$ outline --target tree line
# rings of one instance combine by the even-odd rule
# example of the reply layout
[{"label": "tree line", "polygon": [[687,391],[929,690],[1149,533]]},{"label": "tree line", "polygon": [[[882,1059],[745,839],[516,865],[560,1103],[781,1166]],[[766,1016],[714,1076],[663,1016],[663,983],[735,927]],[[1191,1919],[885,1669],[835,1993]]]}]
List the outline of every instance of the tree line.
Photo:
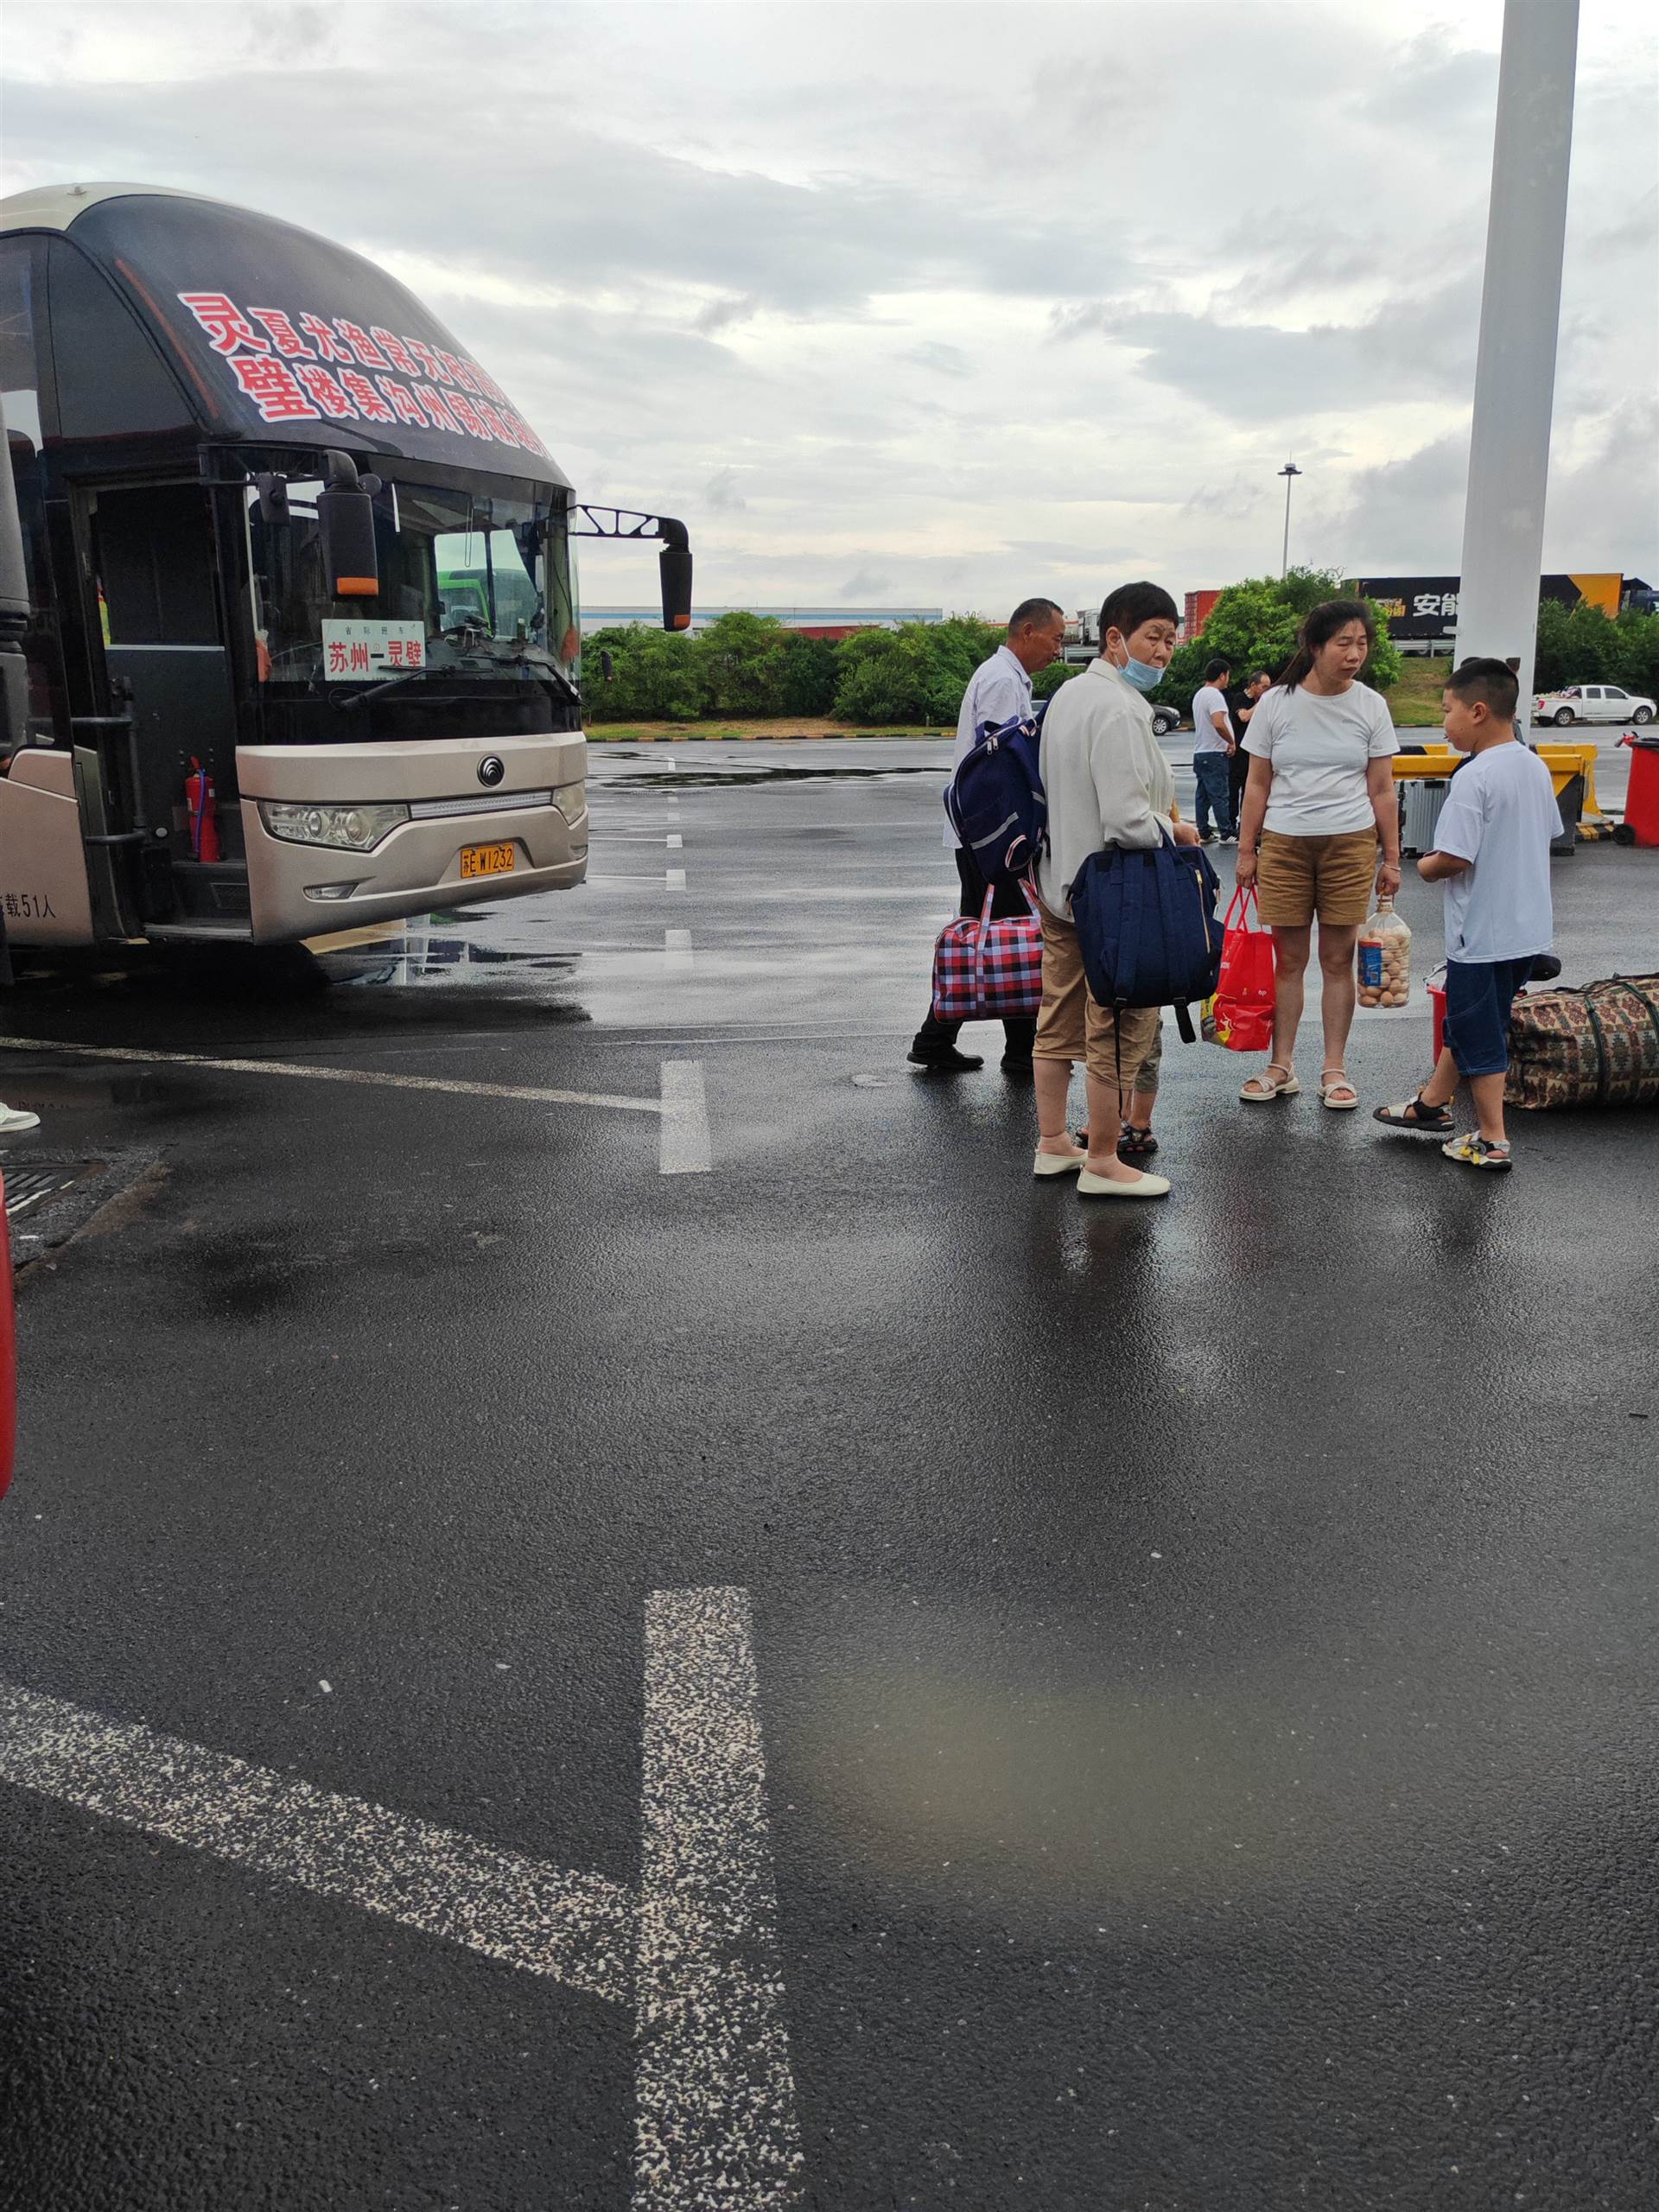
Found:
[{"label": "tree line", "polygon": [[[594,723],[793,717],[865,727],[951,727],[969,676],[1003,639],[1004,627],[973,615],[862,631],[840,641],[808,638],[772,619],[735,609],[690,638],[637,626],[597,631],[584,641],[584,709]],[[1290,656],[1300,619],[1319,601],[1344,594],[1340,576],[1330,571],[1294,568],[1284,577],[1249,578],[1220,594],[1201,636],[1179,647],[1154,698],[1186,713],[1209,661],[1225,657],[1238,681],[1256,666],[1275,671]],[[1659,683],[1659,616],[1624,612],[1614,620],[1583,601],[1573,610],[1546,601],[1540,607],[1535,683],[1541,691],[1573,682],[1614,682],[1653,696]],[[1402,659],[1376,607],[1378,640],[1363,679],[1385,694],[1402,674]],[[1078,670],[1057,661],[1033,678],[1037,696],[1049,696]],[[601,653],[609,655],[611,678],[600,677]]]}]

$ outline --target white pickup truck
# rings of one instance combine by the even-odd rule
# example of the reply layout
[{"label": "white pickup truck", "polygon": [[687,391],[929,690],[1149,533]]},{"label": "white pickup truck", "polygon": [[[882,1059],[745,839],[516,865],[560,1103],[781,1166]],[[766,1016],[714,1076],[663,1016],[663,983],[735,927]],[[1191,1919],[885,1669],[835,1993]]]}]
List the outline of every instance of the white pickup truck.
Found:
[{"label": "white pickup truck", "polygon": [[1610,684],[1581,684],[1534,696],[1533,722],[1550,722],[1563,728],[1580,722],[1647,725],[1656,718],[1656,702],[1651,699],[1626,692],[1620,687]]}]

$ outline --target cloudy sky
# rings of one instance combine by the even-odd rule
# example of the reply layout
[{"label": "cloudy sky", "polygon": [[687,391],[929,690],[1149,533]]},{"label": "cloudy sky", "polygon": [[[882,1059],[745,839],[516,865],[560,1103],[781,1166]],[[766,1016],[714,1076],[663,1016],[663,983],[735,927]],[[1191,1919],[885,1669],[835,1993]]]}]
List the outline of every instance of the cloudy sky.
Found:
[{"label": "cloudy sky", "polygon": [[[0,113],[0,186],[118,177],[181,187],[264,208],[353,245],[403,276],[493,370],[587,496],[683,514],[698,553],[701,601],[930,604],[995,613],[1038,590],[1077,607],[1133,574],[1184,591],[1278,565],[1285,457],[1300,463],[1292,557],[1371,574],[1457,569],[1501,19],[1498,5],[1137,0],[1137,4],[86,4],[9,0]],[[1659,47],[1647,5],[1585,0],[1545,567],[1659,575]],[[583,575],[590,604],[650,597],[653,567],[640,555],[594,548]]]}]

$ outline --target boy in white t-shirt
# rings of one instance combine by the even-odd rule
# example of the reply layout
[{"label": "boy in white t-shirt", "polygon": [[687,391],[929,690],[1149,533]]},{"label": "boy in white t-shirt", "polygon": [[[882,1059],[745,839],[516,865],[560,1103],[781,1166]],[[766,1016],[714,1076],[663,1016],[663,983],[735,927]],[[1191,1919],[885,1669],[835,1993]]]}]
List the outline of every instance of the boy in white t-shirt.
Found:
[{"label": "boy in white t-shirt", "polygon": [[[1516,674],[1501,660],[1476,658],[1454,671],[1443,691],[1445,734],[1456,749],[1471,757],[1453,777],[1438,822],[1435,849],[1418,862],[1422,879],[1445,884],[1446,1007],[1443,1049],[1431,1077],[1412,1101],[1376,1109],[1376,1118],[1391,1127],[1448,1135],[1441,1150],[1451,1159],[1485,1170],[1508,1170],[1512,1163],[1503,1116],[1512,1000],[1553,938],[1548,849],[1562,828],[1549,771],[1516,738],[1513,721],[1519,693]],[[1454,1135],[1451,1103],[1460,1076],[1470,1084],[1478,1130]]]}]

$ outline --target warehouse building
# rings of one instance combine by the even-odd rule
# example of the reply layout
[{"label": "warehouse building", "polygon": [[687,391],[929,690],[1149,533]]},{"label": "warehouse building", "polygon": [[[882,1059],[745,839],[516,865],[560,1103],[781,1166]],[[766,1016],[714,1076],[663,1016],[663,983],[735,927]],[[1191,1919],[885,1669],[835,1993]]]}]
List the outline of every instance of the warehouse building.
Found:
[{"label": "warehouse building", "polygon": [[[945,619],[941,608],[785,607],[753,605],[739,608],[704,606],[695,607],[690,628],[692,635],[704,630],[728,612],[743,612],[772,620],[810,637],[836,640],[869,628],[893,629],[908,623],[938,624]],[[660,607],[643,606],[583,607],[580,622],[584,637],[601,629],[637,624],[649,627],[661,626]]]}]

